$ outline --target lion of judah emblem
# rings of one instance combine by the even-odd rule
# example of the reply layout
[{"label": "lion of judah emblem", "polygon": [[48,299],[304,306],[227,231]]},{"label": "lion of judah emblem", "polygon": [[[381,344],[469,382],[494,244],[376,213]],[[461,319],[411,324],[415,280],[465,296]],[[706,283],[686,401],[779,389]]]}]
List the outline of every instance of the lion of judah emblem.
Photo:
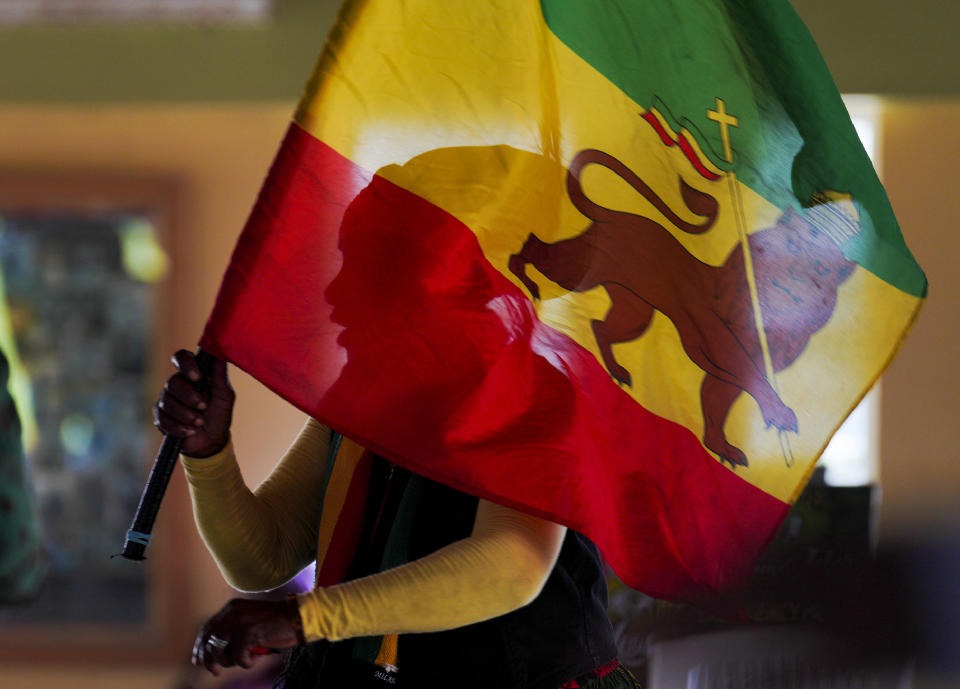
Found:
[{"label": "lion of judah emblem", "polygon": [[[656,207],[678,230],[700,234],[712,228],[718,213],[717,199],[680,181],[682,198],[688,209],[703,220],[695,225],[683,220],[629,168],[608,153],[590,149],[579,152],[569,166],[566,179],[569,199],[592,223],[578,236],[549,244],[530,233],[520,251],[509,258],[509,268],[537,300],[539,288],[525,273],[528,264],[565,290],[581,292],[603,285],[612,303],[604,320],[592,320],[592,330],[606,370],[620,384],[631,386],[631,374],[615,359],[611,345],[631,341],[643,335],[657,310],[669,318],[678,331],[686,355],[706,373],[700,389],[705,446],[733,467],[749,465],[745,453],[728,442],[723,429],[728,413],[742,391],[756,400],[766,424],[782,431],[798,431],[797,415],[784,402],[766,376],[741,247],[739,243],[718,267],[695,259],[664,227],[649,218],[600,206],[584,194],[579,178],[585,166],[601,164],[622,178]],[[773,226],[751,234],[748,238],[765,335],[774,371],[784,370],[802,353],[812,335],[827,323],[836,305],[838,288],[851,275],[856,264],[845,257],[834,234],[788,208]]]}]

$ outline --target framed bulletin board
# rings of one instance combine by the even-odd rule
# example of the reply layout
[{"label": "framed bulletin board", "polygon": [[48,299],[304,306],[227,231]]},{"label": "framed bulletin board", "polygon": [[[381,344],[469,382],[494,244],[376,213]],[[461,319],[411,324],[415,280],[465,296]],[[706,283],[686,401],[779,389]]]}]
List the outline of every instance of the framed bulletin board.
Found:
[{"label": "framed bulletin board", "polygon": [[41,524],[46,574],[38,594],[0,609],[0,661],[80,662],[84,660],[147,661],[182,656],[193,631],[184,617],[185,573],[176,555],[176,537],[190,517],[182,490],[169,494],[146,563],[135,563],[110,556],[119,552],[160,438],[151,424],[150,407],[161,382],[157,353],[173,351],[164,334],[169,321],[168,249],[177,220],[177,185],[170,180],[115,176],[25,175],[0,174],[0,341],[11,364],[11,388],[23,427],[28,473]]}]

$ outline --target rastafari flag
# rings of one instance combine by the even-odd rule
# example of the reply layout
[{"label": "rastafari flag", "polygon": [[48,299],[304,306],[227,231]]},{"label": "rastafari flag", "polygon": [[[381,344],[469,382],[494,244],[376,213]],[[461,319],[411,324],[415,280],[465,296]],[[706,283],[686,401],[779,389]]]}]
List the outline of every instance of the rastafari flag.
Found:
[{"label": "rastafari flag", "polygon": [[739,586],[795,499],[831,435],[887,365],[922,302],[927,283],[903,242],[891,209],[813,42],[786,0],[513,0],[507,3],[482,0],[349,1],[341,13],[235,252],[201,345],[242,367],[307,413],[405,467],[468,492],[561,522],[592,537],[623,581],[658,597],[693,600]]}]

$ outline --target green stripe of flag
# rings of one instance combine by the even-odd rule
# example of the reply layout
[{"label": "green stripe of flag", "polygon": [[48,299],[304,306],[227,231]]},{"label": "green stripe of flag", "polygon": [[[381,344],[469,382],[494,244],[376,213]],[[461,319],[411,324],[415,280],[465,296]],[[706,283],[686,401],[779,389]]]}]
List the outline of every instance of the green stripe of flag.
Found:
[{"label": "green stripe of flag", "polygon": [[[809,32],[786,0],[608,0],[602,3],[540,0],[545,21],[554,35],[644,108],[656,107],[674,129],[687,128],[718,168],[735,171],[739,180],[780,208],[807,206],[814,191],[831,190],[852,194],[861,213],[862,233],[843,248],[848,257],[899,289],[922,298],[926,292],[926,279],[906,246],[883,189],[858,138],[826,66]],[[715,108],[717,98],[724,99],[727,112],[737,117],[740,125],[729,130],[735,158],[731,166],[725,159],[719,124],[708,119],[705,113]]]}]

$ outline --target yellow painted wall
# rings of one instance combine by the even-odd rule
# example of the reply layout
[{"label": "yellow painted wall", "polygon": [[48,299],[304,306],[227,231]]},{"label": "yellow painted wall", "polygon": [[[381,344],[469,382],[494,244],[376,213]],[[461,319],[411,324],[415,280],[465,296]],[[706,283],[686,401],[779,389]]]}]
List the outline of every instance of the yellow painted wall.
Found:
[{"label": "yellow painted wall", "polygon": [[[73,172],[80,174],[115,173],[169,177],[178,180],[182,194],[181,221],[167,245],[173,261],[170,276],[175,312],[167,339],[171,346],[194,347],[213,301],[229,255],[287,125],[293,103],[250,106],[80,107],[0,107],[0,171]],[[300,427],[303,416],[246,375],[233,376],[238,399],[233,432],[248,482],[255,485],[264,477]],[[138,689],[169,688],[177,667],[153,667],[137,673],[120,661],[101,666],[58,667],[54,657],[35,670],[0,662],[0,689]],[[165,534],[162,512],[157,537],[173,537],[179,544],[189,573],[187,613],[197,626],[231,595],[192,527],[181,534]],[[179,469],[169,489],[184,496],[184,483]],[[157,366],[166,369],[168,352],[158,354]],[[184,639],[184,662],[192,639]],[[117,533],[118,550],[124,534]]]},{"label": "yellow painted wall", "polygon": [[881,412],[881,479],[883,490],[881,534],[887,538],[914,539],[931,529],[935,533],[947,530],[957,533],[960,514],[960,419],[960,249],[960,212],[957,188],[957,171],[960,158],[960,101],[947,102],[898,102],[887,105],[882,136],[884,182],[908,243],[929,278],[929,296],[915,326],[883,380]]}]

